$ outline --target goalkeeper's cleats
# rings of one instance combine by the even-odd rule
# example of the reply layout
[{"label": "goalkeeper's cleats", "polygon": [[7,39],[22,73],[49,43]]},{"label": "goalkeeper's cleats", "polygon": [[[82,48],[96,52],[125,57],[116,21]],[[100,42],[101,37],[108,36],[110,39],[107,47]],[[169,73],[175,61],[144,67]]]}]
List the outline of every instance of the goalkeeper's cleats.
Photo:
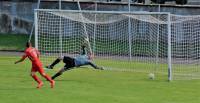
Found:
[{"label": "goalkeeper's cleats", "polygon": [[43,82],[42,82],[40,83],[39,83],[37,87],[38,89],[42,87],[43,86]]},{"label": "goalkeeper's cleats", "polygon": [[49,65],[44,67],[48,68],[46,69],[53,69],[53,67]]}]

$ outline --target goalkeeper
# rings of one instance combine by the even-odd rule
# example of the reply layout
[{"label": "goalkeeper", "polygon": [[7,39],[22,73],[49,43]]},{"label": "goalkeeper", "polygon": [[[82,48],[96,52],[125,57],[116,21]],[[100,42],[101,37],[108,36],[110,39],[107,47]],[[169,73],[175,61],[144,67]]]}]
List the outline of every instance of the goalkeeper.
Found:
[{"label": "goalkeeper", "polygon": [[70,70],[75,67],[81,67],[79,66],[89,65],[93,67],[95,69],[103,70],[103,68],[101,67],[96,66],[95,64],[91,62],[92,57],[92,53],[90,52],[87,56],[86,49],[85,51],[86,46],[84,45],[82,45],[81,48],[81,54],[78,56],[74,58],[67,56],[63,56],[59,57],[50,65],[46,66],[46,68],[51,69],[62,60],[63,60],[63,61],[65,64],[65,66],[58,71],[53,77],[52,75],[52,79],[54,79],[59,76],[64,72],[68,70]]}]

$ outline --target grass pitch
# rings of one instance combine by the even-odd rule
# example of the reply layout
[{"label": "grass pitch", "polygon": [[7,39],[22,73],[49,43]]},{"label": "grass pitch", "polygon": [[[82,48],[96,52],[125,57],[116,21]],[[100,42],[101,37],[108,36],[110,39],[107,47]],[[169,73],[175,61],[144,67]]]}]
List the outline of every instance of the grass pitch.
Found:
[{"label": "grass pitch", "polygon": [[[200,101],[200,80],[194,80],[176,81],[168,82],[165,76],[160,75],[159,77],[154,80],[149,80],[146,73],[125,72],[113,71],[106,71],[94,70],[90,68],[81,68],[73,69],[70,71],[65,72],[62,76],[56,78],[56,83],[55,88],[51,89],[49,83],[43,79],[45,85],[40,89],[36,89],[36,83],[30,76],[30,71],[31,63],[27,60],[23,63],[14,65],[14,61],[18,60],[20,56],[12,56],[0,55],[0,93],[1,103],[199,103]],[[50,70],[46,71],[49,75],[53,75],[59,68],[55,68],[55,70]]]}]

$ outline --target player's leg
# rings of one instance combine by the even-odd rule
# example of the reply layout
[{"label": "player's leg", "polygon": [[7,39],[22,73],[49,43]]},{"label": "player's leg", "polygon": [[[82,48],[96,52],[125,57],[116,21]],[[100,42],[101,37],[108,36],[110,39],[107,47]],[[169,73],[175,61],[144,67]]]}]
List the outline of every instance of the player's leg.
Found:
[{"label": "player's leg", "polygon": [[64,67],[60,69],[56,74],[51,77],[53,80],[59,76],[63,74],[63,72],[67,71],[72,69],[73,68],[68,68]]},{"label": "player's leg", "polygon": [[69,56],[64,56],[63,61],[65,64],[65,66],[58,71],[53,77],[52,75],[52,79],[54,79],[59,76],[63,74],[62,73],[73,68],[74,66],[75,68],[75,63],[74,58],[68,57]]},{"label": "player's leg", "polygon": [[34,67],[33,65],[31,72],[31,76],[38,84],[37,88],[41,88],[43,84],[43,83],[36,75],[36,71],[37,71]]},{"label": "player's leg", "polygon": [[64,67],[60,69],[55,75],[51,77],[53,80],[57,77],[61,75],[62,75],[65,70]]},{"label": "player's leg", "polygon": [[55,84],[55,81],[51,79],[51,77],[47,75],[42,67],[40,67],[39,66],[38,71],[41,75],[42,76],[45,78],[47,79],[45,80],[48,80],[51,84],[51,88],[53,88]]},{"label": "player's leg", "polygon": [[59,57],[51,64],[47,66],[46,67],[46,68],[50,69],[54,69],[52,68],[57,64],[62,60],[63,60],[64,57],[62,56],[60,57]]},{"label": "player's leg", "polygon": [[59,76],[63,74],[63,72],[73,69],[74,65],[71,64],[73,63],[68,63],[70,64],[67,64],[62,68],[53,76],[52,75],[52,79],[54,79]]}]

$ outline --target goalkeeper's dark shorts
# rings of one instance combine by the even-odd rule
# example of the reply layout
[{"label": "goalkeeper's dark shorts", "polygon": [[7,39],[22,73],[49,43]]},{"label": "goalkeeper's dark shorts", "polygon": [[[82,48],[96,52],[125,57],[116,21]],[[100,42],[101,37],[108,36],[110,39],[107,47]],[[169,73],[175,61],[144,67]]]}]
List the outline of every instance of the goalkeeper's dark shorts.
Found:
[{"label": "goalkeeper's dark shorts", "polygon": [[63,61],[65,64],[64,68],[67,69],[69,69],[75,67],[75,59],[71,57],[65,56],[63,57]]}]

